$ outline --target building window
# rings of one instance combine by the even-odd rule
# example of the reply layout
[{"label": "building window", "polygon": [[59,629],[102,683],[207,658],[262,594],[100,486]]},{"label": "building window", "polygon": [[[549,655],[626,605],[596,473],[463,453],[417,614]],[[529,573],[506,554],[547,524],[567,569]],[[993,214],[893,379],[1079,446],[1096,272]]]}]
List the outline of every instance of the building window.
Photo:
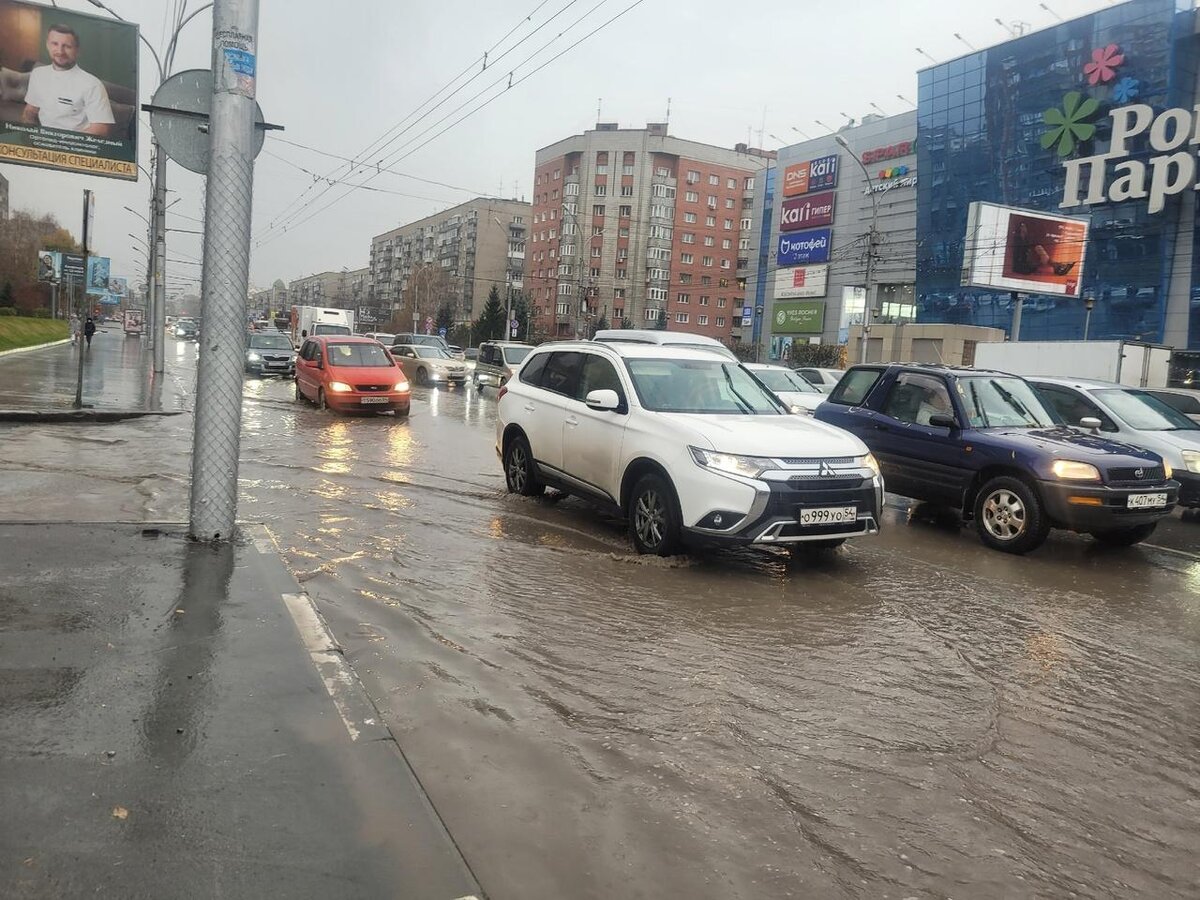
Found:
[{"label": "building window", "polygon": [[737,190],[737,180],[731,177],[727,179],[727,188],[730,190]]},{"label": "building window", "polygon": [[704,246],[711,247],[715,246],[715,241],[714,237],[710,235],[706,235],[704,238]]},{"label": "building window", "polygon": [[632,185],[622,185],[620,191],[620,197],[633,197],[634,194]]},{"label": "building window", "polygon": [[751,218],[743,218],[741,221],[741,229],[746,232],[752,228],[752,222]]},{"label": "building window", "polygon": [[630,164],[624,164],[622,171],[623,176],[634,176],[634,165]]},{"label": "building window", "polygon": [[721,316],[717,316],[714,324],[718,327],[724,327],[726,322],[725,317]]},{"label": "building window", "polygon": [[631,235],[628,227],[620,227],[618,230],[618,236],[622,238],[627,238]]},{"label": "building window", "polygon": [[722,240],[722,250],[728,250],[732,249],[732,240],[727,238]]},{"label": "building window", "polygon": [[[565,185],[563,193],[564,197],[571,196],[578,196],[580,192],[579,183],[571,183],[566,185]],[[553,199],[558,199],[558,192],[556,189],[553,193]]]},{"label": "building window", "polygon": [[720,308],[725,308],[727,305],[727,298],[720,297],[718,298],[717,307]]},{"label": "building window", "polygon": [[755,178],[752,176],[744,178],[744,191],[750,191],[754,190],[755,186]]},{"label": "building window", "polygon": [[653,247],[648,249],[648,259],[655,260],[669,261],[670,257],[670,250],[666,248]]},{"label": "building window", "polygon": [[670,226],[652,225],[649,230],[649,235],[651,239],[672,240],[673,236],[673,230]]},{"label": "building window", "polygon": [[621,205],[619,208],[619,218],[631,218],[631,205]]},{"label": "building window", "polygon": [[725,230],[732,230],[733,226],[733,219],[725,218],[723,225]]},{"label": "building window", "polygon": [[704,326],[708,325],[708,315],[699,315],[697,321],[697,325]]},{"label": "building window", "polygon": [[[574,223],[563,222],[562,231],[562,237],[572,236],[578,233],[578,226]],[[554,234],[552,229],[551,234],[552,239]]]},{"label": "building window", "polygon": [[653,186],[652,194],[655,198],[666,199],[675,199],[676,193],[674,188],[668,185],[662,184],[657,184]]},{"label": "building window", "polygon": [[624,280],[628,277],[627,273],[627,269],[623,268],[617,268],[615,271],[615,278],[618,280]]},{"label": "building window", "polygon": [[571,268],[569,263],[564,263],[559,265],[558,272],[558,276],[569,276],[571,273]]},{"label": "building window", "polygon": [[573,285],[569,284],[559,284],[557,289],[560,296],[569,296],[573,294]]},{"label": "building window", "polygon": [[619,288],[614,290],[614,300],[624,300],[626,296],[625,288]]},{"label": "building window", "polygon": [[561,316],[565,316],[569,315],[569,303],[558,303],[556,307],[557,315]]},{"label": "building window", "polygon": [[556,219],[556,210],[551,209],[549,213],[549,217],[550,221],[555,221]]},{"label": "building window", "polygon": [[676,315],[676,322],[682,324],[687,324],[689,321],[689,313],[683,312],[677,312]]},{"label": "building window", "polygon": [[618,261],[625,261],[628,256],[628,247],[619,247],[617,250],[617,257]]},{"label": "building window", "polygon": [[669,270],[658,268],[649,268],[647,271],[647,279],[651,281],[669,281]]},{"label": "building window", "polygon": [[694,191],[687,191],[685,194],[685,201],[688,202],[694,203],[698,202],[698,193]]},{"label": "building window", "polygon": [[735,202],[733,198],[726,198],[725,205],[726,209],[735,209]]},{"label": "building window", "polygon": [[699,296],[699,306],[710,306],[710,297],[706,295]]},{"label": "building window", "polygon": [[650,215],[653,218],[661,218],[670,219],[673,215],[673,209],[672,207],[660,204],[655,204],[651,206]]},{"label": "building window", "polygon": [[682,304],[690,304],[690,295],[686,293],[678,293],[677,296],[677,303]]},{"label": "building window", "polygon": [[714,174],[710,174],[708,181],[709,185],[716,186],[720,184],[720,179],[718,175]]},{"label": "building window", "polygon": [[714,258],[710,256],[704,256],[701,263],[703,267],[712,267],[714,264]]},{"label": "building window", "polygon": [[601,269],[593,266],[590,270],[590,277],[595,278],[599,278],[601,274]]},{"label": "building window", "polygon": [[563,215],[572,215],[572,216],[577,214],[578,206],[576,202],[563,202]]},{"label": "building window", "polygon": [[556,169],[553,173],[553,180],[560,180],[561,176],[561,169]]},{"label": "building window", "polygon": [[593,207],[592,215],[598,217],[605,217],[605,206],[600,204],[596,204]]},{"label": "building window", "polygon": [[604,197],[607,193],[607,185],[604,183],[596,183],[594,186],[594,195],[598,197]]},{"label": "building window", "polygon": [[604,226],[594,225],[592,231],[592,236],[594,237],[602,235],[604,231]]},{"label": "building window", "polygon": [[697,222],[697,217],[695,213],[688,212],[684,214],[684,222],[688,224],[693,224]]},{"label": "building window", "polygon": [[707,200],[707,204],[708,208],[713,209],[717,209],[717,200],[718,198],[714,195],[708,195]]},{"label": "building window", "polygon": [[680,273],[679,278],[679,284],[690,284],[692,281],[692,277],[691,273]]},{"label": "building window", "polygon": [[711,276],[705,275],[701,275],[701,285],[705,286],[709,286],[712,284],[712,280]]},{"label": "building window", "polygon": [[660,310],[657,308],[647,308],[644,313],[646,321],[658,321]]},{"label": "building window", "polygon": [[681,242],[684,244],[695,244],[695,235],[692,233],[683,233],[681,237]]},{"label": "building window", "polygon": [[550,229],[548,233],[551,240],[556,239],[557,235],[556,229]]},{"label": "building window", "polygon": [[743,237],[739,239],[739,250],[745,251],[750,249],[750,239],[747,237]]},{"label": "building window", "polygon": [[720,261],[720,269],[728,270],[732,267],[731,260],[727,258],[722,258]]},{"label": "building window", "polygon": [[666,302],[668,297],[667,289],[663,288],[649,288],[647,291],[647,299],[652,301],[661,302]]},{"label": "building window", "polygon": [[694,257],[692,253],[683,252],[681,256],[680,260],[682,264],[689,264],[689,265],[694,263]]},{"label": "building window", "polygon": [[698,184],[700,180],[700,172],[695,170],[689,170],[686,177],[686,183],[691,184]]},{"label": "building window", "polygon": [[602,254],[602,247],[598,246],[593,246],[591,249],[591,258],[600,258]]},{"label": "building window", "polygon": [[670,173],[669,169],[665,167],[657,167],[655,170],[655,177],[669,177]]}]

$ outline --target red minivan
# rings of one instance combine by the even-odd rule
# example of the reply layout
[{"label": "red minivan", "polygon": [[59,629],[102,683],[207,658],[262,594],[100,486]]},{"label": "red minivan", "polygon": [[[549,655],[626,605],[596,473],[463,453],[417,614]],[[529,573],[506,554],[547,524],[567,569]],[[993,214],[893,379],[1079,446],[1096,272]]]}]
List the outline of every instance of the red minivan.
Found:
[{"label": "red minivan", "polygon": [[331,408],[340,412],[372,412],[393,410],[398,417],[409,415],[411,394],[409,384],[403,372],[390,355],[377,341],[360,336],[322,335],[307,338],[297,358],[295,379],[297,399],[311,399],[320,409]]}]

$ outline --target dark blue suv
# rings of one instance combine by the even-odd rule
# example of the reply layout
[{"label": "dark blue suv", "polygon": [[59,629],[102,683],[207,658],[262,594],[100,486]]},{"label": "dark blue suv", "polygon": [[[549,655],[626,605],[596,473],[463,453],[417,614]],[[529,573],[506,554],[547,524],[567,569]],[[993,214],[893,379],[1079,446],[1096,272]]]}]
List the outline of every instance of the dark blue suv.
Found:
[{"label": "dark blue suv", "polygon": [[865,365],[851,368],[815,414],[816,418],[854,433],[871,449],[879,461],[889,492],[961,510],[974,523],[985,545],[1004,552],[1026,553],[1040,546],[1053,526],[1089,533],[1105,544],[1128,546],[1146,539],[1176,504],[1179,486],[1158,454],[1065,426],[1023,378],[998,372],[920,365]]}]

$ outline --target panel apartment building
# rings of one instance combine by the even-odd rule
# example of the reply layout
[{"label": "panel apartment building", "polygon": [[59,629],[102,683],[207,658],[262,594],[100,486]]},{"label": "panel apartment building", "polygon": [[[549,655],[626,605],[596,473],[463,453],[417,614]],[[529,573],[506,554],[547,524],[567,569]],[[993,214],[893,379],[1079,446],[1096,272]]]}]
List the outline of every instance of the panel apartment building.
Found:
[{"label": "panel apartment building", "polygon": [[443,302],[451,303],[456,323],[478,318],[491,287],[497,287],[502,300],[524,288],[523,276],[527,227],[532,212],[529,202],[490,198],[477,198],[372,238],[370,259],[371,289],[380,309],[407,322],[407,315],[434,316]]},{"label": "panel apartment building", "polygon": [[365,267],[357,270],[328,271],[294,280],[288,285],[287,296],[291,305],[325,306],[356,310],[368,304],[369,269]]},{"label": "panel apartment building", "polygon": [[741,338],[742,308],[757,177],[775,154],[741,146],[728,149],[669,136],[666,123],[650,123],[643,129],[621,129],[614,123],[599,123],[596,128],[541,149],[536,154],[534,204],[525,272],[539,332],[556,337],[580,336],[602,319],[617,327],[663,327],[707,335],[731,344]]}]

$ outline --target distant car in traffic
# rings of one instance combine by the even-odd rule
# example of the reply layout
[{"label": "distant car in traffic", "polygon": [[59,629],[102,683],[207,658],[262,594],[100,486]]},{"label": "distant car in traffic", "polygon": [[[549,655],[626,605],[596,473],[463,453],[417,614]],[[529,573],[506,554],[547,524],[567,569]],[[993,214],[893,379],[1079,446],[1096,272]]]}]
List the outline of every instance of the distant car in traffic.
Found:
[{"label": "distant car in traffic", "polygon": [[1054,527],[1089,533],[1102,543],[1124,547],[1145,540],[1176,505],[1179,489],[1170,467],[1155,453],[1124,443],[1105,439],[1065,426],[1028,381],[1006,373],[935,366],[893,364],[852,366],[814,416],[858,435],[877,456],[890,490],[904,496],[961,510],[973,522],[983,543],[993,549],[1021,555],[1039,547]]},{"label": "distant car in traffic", "polygon": [[1200,390],[1185,388],[1146,388],[1145,392],[1187,416],[1193,421],[1200,424]]},{"label": "distant car in traffic", "polygon": [[480,344],[472,381],[477,389],[489,385],[499,388],[509,381],[525,359],[534,349],[533,345],[518,342],[492,341]]},{"label": "distant car in traffic", "polygon": [[412,345],[397,344],[392,346],[391,353],[410,381],[422,386],[441,383],[453,385],[465,385],[467,369],[464,363],[453,359],[440,347],[422,344]]},{"label": "distant car in traffic", "polygon": [[837,385],[846,371],[837,369],[810,367],[801,367],[795,370],[824,394],[829,394]]},{"label": "distant car in traffic", "polygon": [[395,342],[396,335],[391,333],[377,332],[368,332],[362,336],[375,341],[386,347],[390,348]]},{"label": "distant car in traffic", "polygon": [[446,340],[439,335],[433,334],[409,333],[400,333],[393,336],[392,345],[422,345],[438,347],[444,351],[453,359],[464,361],[461,349],[451,347]]},{"label": "distant car in traffic", "polygon": [[830,549],[849,538],[877,533],[884,485],[868,447],[847,432],[790,413],[739,363],[709,350],[641,343],[585,341],[544,345],[532,351],[516,375],[499,392],[496,443],[509,492],[535,497],[548,486],[593,500],[627,517],[632,546],[641,554],[672,555],[689,544],[798,545]]},{"label": "distant car in traffic", "polygon": [[191,319],[181,318],[176,321],[173,330],[173,336],[178,339],[196,339],[199,334],[199,325],[195,320]]},{"label": "distant car in traffic", "polygon": [[1174,479],[1180,483],[1179,504],[1186,507],[1200,507],[1200,425],[1147,390],[1108,382],[1063,378],[1035,377],[1028,379],[1068,425],[1082,425],[1084,419],[1096,419],[1095,429],[1098,434],[1150,450],[1162,457],[1174,470]]},{"label": "distant car in traffic", "polygon": [[291,376],[295,375],[295,366],[296,352],[290,338],[273,330],[269,332],[250,333],[247,337],[247,343],[245,352],[244,369],[247,374]]},{"label": "distant car in traffic", "polygon": [[654,329],[601,329],[594,334],[593,341],[605,343],[638,343],[662,346],[677,346],[711,351],[736,361],[736,355],[725,345],[716,339],[702,335]]},{"label": "distant car in traffic", "polygon": [[767,387],[793,413],[812,415],[815,410],[825,399],[825,395],[791,368],[779,365],[756,363],[746,363],[745,367]]},{"label": "distant car in traffic", "polygon": [[376,342],[360,336],[323,335],[308,338],[301,347],[296,363],[295,381],[296,397],[314,402],[321,409],[330,408],[340,412],[373,412],[392,411],[398,416],[409,415],[411,396],[409,382],[401,369],[385,349]]}]

